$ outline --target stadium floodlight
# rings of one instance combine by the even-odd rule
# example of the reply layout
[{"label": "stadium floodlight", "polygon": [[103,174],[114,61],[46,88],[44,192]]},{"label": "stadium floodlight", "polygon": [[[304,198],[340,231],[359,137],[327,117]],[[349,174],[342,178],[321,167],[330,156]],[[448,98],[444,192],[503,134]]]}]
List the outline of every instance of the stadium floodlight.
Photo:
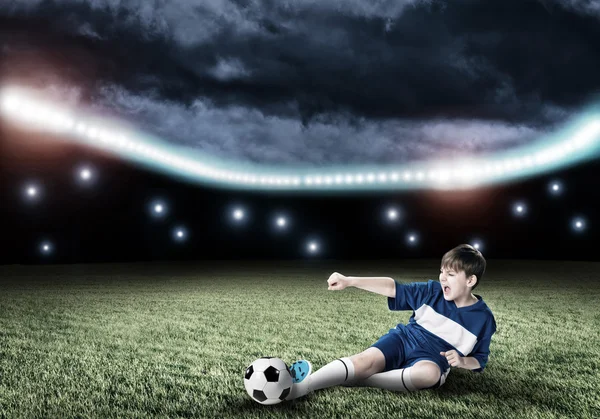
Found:
[{"label": "stadium floodlight", "polygon": [[236,208],[232,213],[234,220],[239,221],[240,221],[244,218],[245,214],[242,208]]},{"label": "stadium floodlight", "polygon": [[95,175],[95,171],[91,166],[87,165],[82,165],[76,168],[76,178],[77,182],[81,185],[88,185],[94,182]]},{"label": "stadium floodlight", "polygon": [[439,181],[443,183],[444,183],[448,182],[451,178],[451,172],[447,170],[440,170],[439,173]]},{"label": "stadium floodlight", "polygon": [[279,216],[276,221],[276,224],[278,228],[282,229],[286,227],[287,223],[287,221],[285,217],[281,216]]},{"label": "stadium floodlight", "polygon": [[154,199],[150,206],[150,210],[151,214],[153,217],[158,219],[163,218],[167,215],[168,209],[166,203],[161,199]]},{"label": "stadium floodlight", "polygon": [[562,182],[558,181],[559,180],[555,180],[551,182],[550,182],[548,186],[549,193],[553,196],[559,196],[561,195],[563,191],[563,187]]},{"label": "stadium floodlight", "polygon": [[575,232],[581,232],[585,230],[586,228],[586,222],[584,218],[582,217],[574,217],[571,222],[572,227]]},{"label": "stadium floodlight", "polygon": [[[39,95],[34,92],[14,87],[2,87],[0,113],[28,129],[54,132],[58,129],[62,133],[91,147],[99,148],[153,169],[188,178],[201,183],[217,184],[225,187],[275,190],[301,190],[324,191],[332,190],[431,189],[458,189],[477,185],[502,183],[519,177],[523,178],[545,173],[600,155],[600,116],[595,110],[584,114],[562,131],[549,135],[534,144],[471,159],[467,164],[456,165],[449,162],[411,162],[384,167],[347,166],[345,175],[326,167],[320,174],[315,174],[308,166],[292,168],[284,166],[274,167],[252,164],[235,166],[236,170],[230,170],[231,163],[197,152],[176,151],[172,145],[146,134],[120,130],[115,123],[94,118],[80,110],[70,109],[47,100],[41,100]],[[451,171],[449,167],[461,167]]]},{"label": "stadium floodlight", "polygon": [[409,246],[414,246],[418,244],[419,238],[417,234],[418,233],[412,232],[410,233],[408,233],[406,237],[406,241]]},{"label": "stadium floodlight", "polygon": [[87,164],[78,166],[75,170],[75,180],[77,184],[83,187],[88,187],[94,184],[96,180],[97,176],[95,169],[91,166]]},{"label": "stadium floodlight", "polygon": [[481,252],[483,249],[483,244],[481,240],[479,239],[475,239],[473,240],[472,240],[471,244],[473,247]]},{"label": "stadium floodlight", "polygon": [[38,192],[37,188],[34,186],[30,186],[26,188],[26,193],[29,197],[33,197],[37,196]]},{"label": "stadium floodlight", "polygon": [[36,202],[41,199],[41,187],[36,183],[28,183],[23,189],[23,193],[26,199],[31,202]]},{"label": "stadium floodlight", "polygon": [[40,245],[40,252],[44,255],[48,255],[52,253],[53,251],[53,246],[51,242],[47,241],[43,241]]},{"label": "stadium floodlight", "polygon": [[394,222],[398,220],[400,216],[400,213],[398,209],[393,207],[390,208],[389,207],[386,213],[387,217],[387,218],[389,221]]},{"label": "stadium floodlight", "polygon": [[19,100],[16,96],[8,94],[7,94],[2,97],[2,110],[7,113],[9,113],[17,111],[20,105]]},{"label": "stadium floodlight", "polygon": [[173,239],[177,242],[184,242],[188,237],[188,232],[186,228],[181,226],[179,226],[173,229]]},{"label": "stadium floodlight", "polygon": [[316,254],[319,250],[319,244],[315,241],[311,241],[307,244],[307,248],[310,254]]},{"label": "stadium floodlight", "polygon": [[518,217],[523,217],[526,215],[527,211],[527,207],[525,203],[521,201],[514,203],[512,208],[513,210],[513,214]]}]

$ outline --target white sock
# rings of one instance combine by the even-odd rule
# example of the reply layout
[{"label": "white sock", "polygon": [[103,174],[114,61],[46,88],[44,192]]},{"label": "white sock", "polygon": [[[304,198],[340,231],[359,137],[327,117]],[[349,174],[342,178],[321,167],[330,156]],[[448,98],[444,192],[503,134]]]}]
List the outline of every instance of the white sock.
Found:
[{"label": "white sock", "polygon": [[373,387],[395,391],[407,392],[419,390],[412,384],[411,373],[412,366],[411,368],[396,369],[385,372],[377,373],[370,376],[365,379],[357,381],[352,384],[355,386],[360,386]]},{"label": "white sock", "polygon": [[353,363],[349,358],[341,358],[329,363],[310,375],[309,391],[312,391],[329,387],[342,384],[353,379],[355,370]]}]

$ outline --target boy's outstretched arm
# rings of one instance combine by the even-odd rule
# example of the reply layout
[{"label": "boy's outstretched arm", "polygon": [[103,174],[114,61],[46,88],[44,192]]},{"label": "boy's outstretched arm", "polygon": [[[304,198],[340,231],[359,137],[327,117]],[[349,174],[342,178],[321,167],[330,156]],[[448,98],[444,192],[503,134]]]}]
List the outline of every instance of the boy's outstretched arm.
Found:
[{"label": "boy's outstretched arm", "polygon": [[356,277],[350,276],[348,277],[336,272],[333,272],[327,281],[328,283],[328,290],[342,290],[349,286],[351,286],[368,291],[389,297],[395,298],[396,294],[396,287],[394,279],[387,277]]}]

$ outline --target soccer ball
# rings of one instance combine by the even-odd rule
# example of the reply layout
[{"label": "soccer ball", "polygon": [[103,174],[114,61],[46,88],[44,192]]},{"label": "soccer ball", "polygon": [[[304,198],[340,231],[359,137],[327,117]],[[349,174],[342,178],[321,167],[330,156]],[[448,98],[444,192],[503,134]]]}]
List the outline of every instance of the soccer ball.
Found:
[{"label": "soccer ball", "polygon": [[252,399],[263,405],[271,405],[279,403],[285,399],[290,393],[292,385],[292,376],[285,362],[278,358],[272,357],[263,357],[256,360],[246,369],[244,377],[244,385],[247,392]]}]

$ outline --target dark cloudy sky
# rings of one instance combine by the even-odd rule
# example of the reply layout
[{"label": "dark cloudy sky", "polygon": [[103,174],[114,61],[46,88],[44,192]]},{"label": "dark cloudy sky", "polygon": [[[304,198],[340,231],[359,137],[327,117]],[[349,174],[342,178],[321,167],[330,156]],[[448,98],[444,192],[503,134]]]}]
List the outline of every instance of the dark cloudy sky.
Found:
[{"label": "dark cloudy sky", "polygon": [[431,157],[468,155],[508,149],[533,140],[556,129],[597,100],[600,87],[600,2],[592,0],[372,1],[356,0],[342,1],[320,0],[285,1],[95,0],[0,0],[0,74],[3,84],[19,84],[39,88],[58,101],[133,123],[140,129],[175,144],[182,144],[222,158],[273,164],[398,163]]},{"label": "dark cloudy sky", "polygon": [[[442,159],[507,150],[554,132],[592,106],[600,104],[600,1],[582,0],[382,1],[350,0],[275,1],[107,0],[0,0],[0,86],[30,86],[59,103],[125,122],[171,143],[230,160],[279,165],[399,164],[415,160]],[[0,222],[4,246],[0,263],[65,263],[167,259],[305,258],[307,240],[315,238],[322,244],[321,258],[375,258],[438,257],[455,245],[482,239],[486,258],[597,259],[599,205],[592,192],[599,187],[600,159],[544,175],[469,191],[418,191],[318,196],[224,190],[188,183],[80,145],[49,140],[46,133],[35,135],[1,120],[0,131]],[[89,188],[74,182],[75,169],[89,162],[99,175]],[[149,204],[158,197],[167,201],[169,215],[158,221],[148,213]],[[273,230],[273,216],[281,211],[290,217],[290,229],[283,234]],[[239,204],[248,211],[248,220],[243,226],[232,225],[230,210]],[[392,225],[381,217],[387,207],[396,205],[402,212],[401,222]],[[181,224],[191,233],[184,246],[173,242],[171,231]],[[40,185],[41,197],[34,203],[25,198],[24,189],[30,181]],[[511,206],[523,199],[528,205],[526,218],[515,217]],[[548,186],[555,178],[565,185],[560,197],[548,195]],[[573,233],[573,218],[581,216],[586,220],[586,231]],[[40,255],[41,241],[50,240],[55,248],[50,257]],[[406,236],[414,231],[420,235],[418,247],[406,245]]]}]

